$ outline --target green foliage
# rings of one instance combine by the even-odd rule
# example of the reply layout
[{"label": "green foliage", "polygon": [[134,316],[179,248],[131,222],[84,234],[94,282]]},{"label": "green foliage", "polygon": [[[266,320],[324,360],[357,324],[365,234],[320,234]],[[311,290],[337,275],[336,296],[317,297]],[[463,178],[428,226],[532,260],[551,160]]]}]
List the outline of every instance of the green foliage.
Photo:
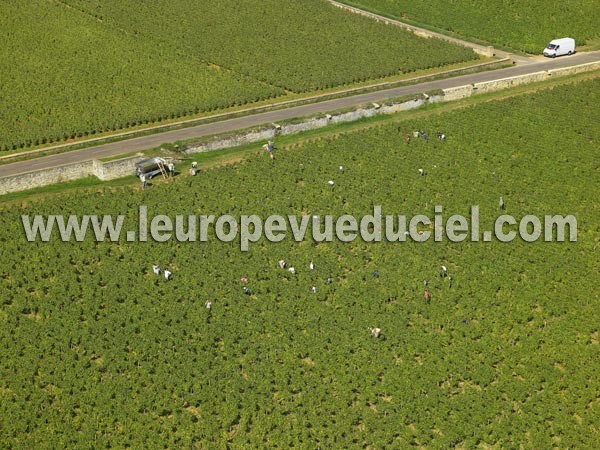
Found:
[{"label": "green foliage", "polygon": [[206,111],[254,101],[282,94],[283,90],[232,72],[216,70],[197,58],[189,58],[150,42],[141,40],[134,35],[114,28],[63,5],[36,0],[22,4],[6,4],[0,21],[4,44],[0,50],[0,59],[3,75],[0,85],[2,131],[0,141],[0,149],[57,141],[100,132],[113,130],[193,113],[200,110]]},{"label": "green foliage", "polygon": [[598,2],[594,0],[579,0],[544,2],[538,0],[525,2],[512,0],[477,2],[470,0],[438,1],[424,0],[352,0],[347,3],[372,10],[434,26],[470,38],[478,38],[494,44],[536,54],[540,54],[549,41],[556,38],[567,37],[575,38],[578,45],[599,37],[598,18]]},{"label": "green foliage", "polygon": [[200,2],[189,0],[162,0],[141,6],[133,0],[100,2],[92,0],[68,0],[66,1],[120,28],[129,30],[146,39],[157,39],[167,47],[179,48],[187,54],[294,92],[305,92],[405,72],[473,59],[473,53],[464,48],[435,40],[422,39],[397,27],[383,25],[371,19],[347,12],[319,0],[306,0],[302,2],[285,2],[284,7],[279,0],[248,1],[226,0]]},{"label": "green foliage", "polygon": [[475,59],[475,55],[465,48],[434,40],[422,39],[404,31],[341,10],[318,0],[282,3],[278,0],[160,1],[156,2],[71,0],[60,2],[34,1],[23,4],[6,4],[0,22],[2,81],[0,85],[1,108],[0,149],[13,149],[89,135],[253,102],[283,95],[288,91],[304,92]]},{"label": "green foliage", "polygon": [[[235,165],[155,185],[144,191],[126,189],[63,195],[1,212],[0,398],[0,447],[95,448],[354,448],[461,447],[594,448],[598,418],[598,303],[597,236],[600,211],[597,199],[600,81],[596,80],[449,113],[402,121],[277,150],[274,163],[263,152]],[[147,204],[151,214],[369,214],[373,204],[381,204],[385,214],[433,213],[433,205],[444,205],[444,214],[467,213],[471,203],[481,206],[482,230],[495,219],[500,194],[510,215],[576,214],[580,226],[577,243],[370,243],[258,242],[241,254],[237,243],[160,243],[24,242],[20,214],[126,214],[126,229],[134,228],[138,204]],[[446,132],[447,142],[414,140],[407,146],[401,135],[416,129]],[[151,264],[170,265],[174,280],[167,284],[152,273]],[[456,280],[453,287],[436,275],[444,263]],[[278,268],[277,261],[283,258],[298,269],[295,276]],[[422,301],[423,279],[429,279],[431,305]],[[381,327],[383,337],[371,340],[367,326]],[[243,296],[241,277],[247,277],[253,296]],[[203,303],[212,299],[213,313],[209,319]],[[429,175],[417,176],[422,167]]]}]

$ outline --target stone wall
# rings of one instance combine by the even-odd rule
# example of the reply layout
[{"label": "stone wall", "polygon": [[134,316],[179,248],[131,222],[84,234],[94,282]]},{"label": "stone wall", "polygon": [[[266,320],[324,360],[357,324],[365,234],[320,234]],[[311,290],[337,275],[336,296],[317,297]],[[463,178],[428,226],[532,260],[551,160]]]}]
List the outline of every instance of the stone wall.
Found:
[{"label": "stone wall", "polygon": [[95,176],[101,180],[109,180],[119,178],[133,174],[136,162],[137,162],[145,157],[137,154],[136,156],[105,162],[97,160],[92,160],[55,167],[47,169],[34,171],[6,177],[0,178],[0,195],[12,192],[17,192],[69,181],[85,178],[89,176]]},{"label": "stone wall", "polygon": [[582,64],[577,66],[554,69],[548,71],[548,76],[561,76],[570,75],[593,70],[600,68],[600,62],[592,62],[590,63]]},{"label": "stone wall", "polygon": [[330,124],[329,117],[333,116],[325,116],[323,117],[319,117],[307,119],[302,121],[298,122],[283,124],[281,130],[281,135],[293,134],[305,131],[321,128],[326,126]]},{"label": "stone wall", "polygon": [[263,127],[259,129],[254,129],[233,134],[213,136],[206,141],[189,147],[187,148],[186,153],[191,154],[196,153],[207,152],[222,149],[240,146],[259,141],[273,139],[277,131],[276,127],[272,126],[273,127]]},{"label": "stone wall", "polygon": [[330,122],[331,124],[335,124],[355,121],[363,118],[375,116],[378,112],[376,107],[372,106],[366,106],[368,107],[358,108],[354,110],[338,114],[332,115]]},{"label": "stone wall", "polygon": [[141,154],[132,157],[128,157],[110,161],[104,162],[98,160],[94,160],[94,172],[93,174],[101,180],[109,180],[126,177],[126,176],[134,174],[135,164],[145,158],[147,157]]},{"label": "stone wall", "polygon": [[590,71],[595,70],[600,68],[600,62],[593,62],[571,67],[561,68],[538,72],[531,74],[516,76],[503,79],[486,82],[477,83],[473,84],[473,88],[479,93],[491,92],[516,86],[524,84],[543,81],[553,77],[570,75]]},{"label": "stone wall", "polygon": [[68,181],[84,178],[92,174],[94,170],[94,161],[87,161],[85,162],[71,164],[46,170],[36,171],[0,178],[0,195],[8,193],[26,190],[58,183]]},{"label": "stone wall", "polygon": [[535,73],[505,78],[498,80],[483,82],[473,84],[473,87],[476,91],[476,93],[485,93],[492,92],[524,84],[543,81],[549,77],[547,70]]},{"label": "stone wall", "polygon": [[444,101],[450,101],[457,100],[469,97],[473,94],[473,85],[467,85],[451,88],[445,89],[443,90],[444,96]]}]

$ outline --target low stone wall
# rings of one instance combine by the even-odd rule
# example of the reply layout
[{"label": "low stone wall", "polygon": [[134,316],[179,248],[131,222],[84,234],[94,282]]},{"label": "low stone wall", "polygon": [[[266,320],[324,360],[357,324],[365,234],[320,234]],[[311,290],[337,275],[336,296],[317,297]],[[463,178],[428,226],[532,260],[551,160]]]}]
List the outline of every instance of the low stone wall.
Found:
[{"label": "low stone wall", "polygon": [[328,116],[306,119],[305,121],[283,124],[281,130],[281,135],[287,135],[324,127],[330,124]]},{"label": "low stone wall", "polygon": [[424,100],[419,99],[417,100],[412,100],[400,103],[395,103],[385,104],[381,106],[379,113],[382,114],[393,114],[402,111],[417,108],[424,104]]},{"label": "low stone wall", "polygon": [[277,131],[276,127],[272,126],[273,127],[265,127],[258,129],[231,134],[225,136],[217,135],[202,143],[196,144],[187,148],[186,153],[191,154],[196,153],[207,152],[227,148],[240,146],[259,141],[273,139]]},{"label": "low stone wall", "polygon": [[104,181],[125,177],[134,173],[135,164],[145,158],[147,157],[141,154],[132,157],[128,157],[110,161],[104,162],[98,160],[94,160],[94,171],[93,175]]},{"label": "low stone wall", "polygon": [[532,74],[516,76],[498,80],[473,84],[473,89],[477,90],[477,93],[482,93],[491,92],[516,86],[536,82],[543,81],[551,77],[564,76],[600,69],[600,62],[593,62],[572,67],[553,69],[550,70],[537,72]]},{"label": "low stone wall", "polygon": [[444,96],[444,101],[450,101],[457,100],[469,97],[473,94],[473,85],[462,86],[458,87],[445,89],[443,90]]},{"label": "low stone wall", "polygon": [[358,108],[352,111],[342,113],[333,115],[330,120],[330,124],[335,124],[355,121],[363,118],[376,116],[377,112],[377,108],[374,106],[370,106],[368,107]]},{"label": "low stone wall", "polygon": [[600,61],[598,62],[594,62],[578,65],[578,66],[562,68],[554,69],[548,71],[548,76],[562,76],[569,75],[600,69]]},{"label": "low stone wall", "polygon": [[94,172],[94,161],[88,161],[77,163],[53,168],[48,170],[34,171],[22,174],[0,178],[0,195],[12,192],[21,191],[58,183],[68,181],[84,178],[90,175]]},{"label": "low stone wall", "polygon": [[511,77],[498,80],[477,83],[473,84],[473,88],[478,92],[475,93],[485,93],[492,92],[524,84],[543,81],[549,77],[547,70],[530,74]]},{"label": "low stone wall", "polygon": [[0,195],[37,188],[53,184],[85,178],[89,176],[95,176],[101,180],[111,180],[133,174],[135,163],[144,158],[141,154],[140,155],[104,162],[97,160],[93,160],[65,165],[47,169],[29,172],[7,177],[0,178]]}]

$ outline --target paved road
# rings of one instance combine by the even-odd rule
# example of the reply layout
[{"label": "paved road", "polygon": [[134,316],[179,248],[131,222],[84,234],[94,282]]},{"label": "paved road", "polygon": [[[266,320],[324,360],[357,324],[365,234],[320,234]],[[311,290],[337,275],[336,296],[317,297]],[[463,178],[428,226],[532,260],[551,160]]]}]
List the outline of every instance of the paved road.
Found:
[{"label": "paved road", "polygon": [[171,142],[238,130],[260,125],[308,115],[322,114],[336,110],[372,102],[382,102],[390,98],[419,93],[435,89],[444,89],[546,70],[571,66],[586,63],[600,61],[600,51],[576,54],[572,56],[553,59],[534,58],[526,64],[518,64],[512,67],[422,83],[414,85],[394,88],[282,109],[181,129],[97,146],[0,166],[0,177],[78,162],[114,156],[155,147],[167,142]]}]

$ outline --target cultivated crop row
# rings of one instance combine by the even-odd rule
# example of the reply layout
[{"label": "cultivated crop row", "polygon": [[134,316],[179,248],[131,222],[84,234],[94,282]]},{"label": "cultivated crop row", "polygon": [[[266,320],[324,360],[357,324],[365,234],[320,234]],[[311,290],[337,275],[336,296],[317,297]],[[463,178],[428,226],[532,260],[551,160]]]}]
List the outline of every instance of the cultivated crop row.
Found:
[{"label": "cultivated crop row", "polygon": [[185,0],[142,3],[130,1],[101,3],[75,0],[53,3],[36,0],[22,7],[7,5],[0,21],[3,44],[0,55],[3,76],[0,85],[1,109],[0,150],[12,150],[143,125],[254,102],[294,92],[306,92],[474,59],[475,55],[467,49],[434,40],[421,39],[409,33],[340,10],[317,0],[282,3],[274,0],[201,2]]},{"label": "cultivated crop row", "polygon": [[[600,82],[593,81],[453,112],[383,125],[275,150],[274,162],[263,151],[238,164],[137,189],[100,190],[31,201],[1,212],[0,397],[0,447],[106,448],[351,447],[404,448],[421,445],[433,448],[492,446],[507,448],[594,447],[598,420],[598,316],[597,225],[600,216],[596,192]],[[238,243],[204,242],[116,242],[26,243],[21,226],[20,214],[126,214],[128,228],[134,229],[138,205],[147,204],[150,214],[347,214],[364,215],[378,203],[386,214],[433,214],[434,205],[443,205],[445,214],[467,214],[472,203],[480,205],[482,228],[499,214],[498,199],[502,194],[508,214],[576,214],[580,228],[577,243],[396,243],[259,241],[241,254]],[[447,141],[416,139],[407,144],[402,134],[418,130],[445,132]],[[151,272],[155,263],[174,272],[171,282]],[[295,275],[277,265],[282,258],[297,269]],[[455,282],[439,277],[441,264],[447,267]],[[380,327],[382,336],[373,340],[367,327]],[[423,299],[424,279],[432,296],[428,305]]]},{"label": "cultivated crop row", "polygon": [[579,0],[549,3],[540,1],[519,2],[521,1],[481,2],[475,3],[469,0],[457,0],[450,3],[442,1],[404,0],[353,0],[347,3],[371,10],[433,26],[469,38],[477,38],[496,45],[507,47],[539,55],[551,39],[569,36],[576,39],[578,46],[600,37],[600,33],[597,25],[598,3],[594,0]]}]

